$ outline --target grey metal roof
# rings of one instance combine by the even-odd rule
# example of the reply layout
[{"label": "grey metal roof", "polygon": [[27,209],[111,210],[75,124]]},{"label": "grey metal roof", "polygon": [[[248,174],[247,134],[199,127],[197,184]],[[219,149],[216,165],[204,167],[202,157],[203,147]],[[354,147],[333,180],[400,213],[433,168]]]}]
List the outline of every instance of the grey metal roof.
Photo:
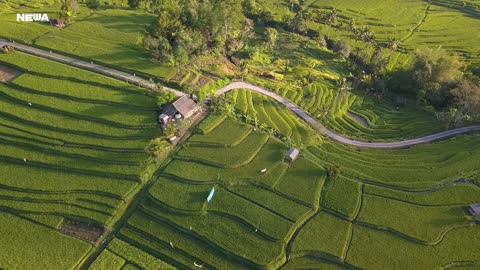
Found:
[{"label": "grey metal roof", "polygon": [[297,148],[291,147],[288,151],[286,155],[286,157],[292,159],[292,160],[296,158],[299,154],[299,150]]},{"label": "grey metal roof", "polygon": [[196,109],[196,104],[188,95],[184,95],[171,104],[173,105],[173,107],[181,114],[183,115],[187,115]]}]

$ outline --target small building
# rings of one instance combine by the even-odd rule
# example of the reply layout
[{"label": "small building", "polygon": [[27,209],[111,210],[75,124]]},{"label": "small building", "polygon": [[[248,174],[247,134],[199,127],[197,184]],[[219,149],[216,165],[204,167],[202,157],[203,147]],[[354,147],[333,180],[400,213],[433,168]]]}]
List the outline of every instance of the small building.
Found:
[{"label": "small building", "polygon": [[[182,118],[186,119],[193,115],[194,112],[197,111],[198,107],[194,100],[188,95],[184,95],[165,107],[159,117],[159,121],[161,124],[165,124],[172,119],[175,118],[177,119]],[[175,115],[181,115],[180,116]]]},{"label": "small building", "polygon": [[63,28],[65,25],[65,21],[62,19],[52,19],[51,21],[50,19],[50,24],[53,26],[60,27],[58,28]]},{"label": "small building", "polygon": [[480,203],[476,203],[474,204],[470,204],[469,209],[468,208],[469,213],[473,216],[478,215],[480,215]]},{"label": "small building", "polygon": [[162,124],[167,124],[170,118],[169,116],[163,113],[159,116],[159,122]]},{"label": "small building", "polygon": [[475,220],[476,224],[480,225],[480,217],[478,218],[473,219]]},{"label": "small building", "polygon": [[297,148],[291,147],[288,151],[285,157],[286,160],[290,162],[292,162],[296,160],[297,159],[300,152],[299,151]]},{"label": "small building", "polygon": [[173,144],[177,138],[177,136],[174,136],[168,139],[171,144]]}]

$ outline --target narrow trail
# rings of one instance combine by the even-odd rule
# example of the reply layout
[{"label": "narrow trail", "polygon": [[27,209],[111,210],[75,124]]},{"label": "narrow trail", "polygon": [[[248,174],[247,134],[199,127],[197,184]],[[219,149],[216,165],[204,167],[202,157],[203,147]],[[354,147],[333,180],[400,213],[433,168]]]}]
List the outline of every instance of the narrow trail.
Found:
[{"label": "narrow trail", "polygon": [[415,26],[405,37],[400,40],[403,43],[414,35],[414,34],[421,26],[426,20],[429,12],[430,11],[431,3],[427,3],[427,6],[425,10],[424,15],[421,21],[416,25]]},{"label": "narrow trail", "polygon": [[[285,106],[309,124],[315,130],[336,141],[349,145],[361,148],[382,149],[397,149],[408,148],[416,145],[429,143],[453,137],[457,135],[476,132],[480,132],[480,126],[472,126],[454,129],[414,139],[392,142],[369,142],[359,141],[344,137],[327,128],[302,109],[285,98],[273,92],[246,82],[233,82],[223,88],[216,91],[216,95],[221,95],[229,91],[236,89],[247,89],[272,98]],[[65,64],[94,72],[120,80],[130,82],[141,87],[147,88],[154,91],[160,91],[157,85],[137,76],[97,64],[73,58],[33,47],[28,45],[11,42],[4,39],[0,39],[0,47],[4,45],[12,45],[18,51],[56,61]],[[182,92],[171,88],[163,87],[163,90],[174,92],[178,97],[186,94]],[[428,6],[425,14],[428,14]],[[420,23],[414,30],[422,24]]]}]

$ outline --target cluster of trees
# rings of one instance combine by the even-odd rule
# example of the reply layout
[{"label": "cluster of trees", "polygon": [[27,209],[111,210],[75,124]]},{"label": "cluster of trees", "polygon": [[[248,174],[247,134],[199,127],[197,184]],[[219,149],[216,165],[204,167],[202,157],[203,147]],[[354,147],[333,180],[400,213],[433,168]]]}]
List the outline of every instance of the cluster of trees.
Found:
[{"label": "cluster of trees", "polygon": [[60,0],[60,9],[61,11],[60,16],[66,23],[73,21],[73,19],[79,10],[79,4],[77,0]]},{"label": "cluster of trees", "polygon": [[429,106],[436,110],[439,118],[446,121],[449,126],[456,126],[460,125],[465,121],[476,119],[480,119],[480,78],[472,74],[467,75],[462,72],[466,69],[466,65],[460,61],[458,55],[449,55],[445,50],[425,48],[415,52],[413,65],[408,69],[390,72],[385,77],[387,81],[387,87],[389,91],[400,94],[405,95],[415,96],[419,105],[424,106]]},{"label": "cluster of trees", "polygon": [[[146,35],[143,40],[143,45],[153,58],[161,62],[179,66],[187,64],[192,56],[207,53],[213,53],[221,55],[231,55],[242,47],[244,43],[253,33],[253,21],[244,17],[241,2],[236,0],[206,0],[202,1],[194,0],[148,0],[149,8],[153,13],[158,14],[157,20],[148,27]],[[131,0],[131,5],[137,5],[136,1]]]},{"label": "cluster of trees", "polygon": [[440,116],[444,118],[450,126],[456,126],[473,118],[479,119],[480,115],[480,79],[474,75],[465,76],[463,72],[465,68],[465,64],[460,61],[458,55],[454,55],[450,56],[445,50],[437,49],[423,49],[417,51],[415,55],[415,61],[410,73],[412,79],[415,85],[417,99],[420,104],[425,104],[430,105],[443,112]]}]

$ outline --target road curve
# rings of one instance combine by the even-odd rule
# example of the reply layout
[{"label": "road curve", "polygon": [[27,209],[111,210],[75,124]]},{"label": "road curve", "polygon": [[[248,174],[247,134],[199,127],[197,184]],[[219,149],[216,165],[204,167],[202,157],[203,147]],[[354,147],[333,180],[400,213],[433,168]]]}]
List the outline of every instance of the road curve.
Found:
[{"label": "road curve", "polygon": [[[273,92],[246,82],[234,82],[215,92],[218,96],[234,89],[247,89],[264,95],[272,98],[281,103],[309,124],[314,129],[324,134],[334,140],[345,144],[363,148],[382,149],[395,149],[408,148],[420,144],[429,143],[449,138],[461,134],[480,132],[480,126],[472,126],[455,129],[442,132],[414,139],[394,142],[368,142],[353,140],[337,134],[323,125],[299,107],[283,97]],[[55,53],[27,45],[8,41],[4,39],[0,39],[0,47],[7,45],[11,45],[18,51],[30,54],[52,60],[65,64],[94,72],[114,78],[123,81],[129,82],[155,91],[159,90],[157,85],[138,76],[97,64]],[[186,93],[167,87],[163,87],[163,90],[174,92],[179,97]]]},{"label": "road curve", "polygon": [[471,126],[454,129],[426,136],[414,139],[392,142],[368,142],[353,140],[342,136],[335,133],[331,130],[327,128],[303,110],[285,98],[275,93],[257,86],[244,82],[234,82],[215,92],[217,95],[221,95],[229,91],[236,89],[247,89],[270,97],[281,103],[305,121],[316,130],[324,134],[334,140],[346,144],[362,148],[383,149],[397,149],[408,148],[420,144],[429,143],[449,138],[461,134],[476,132],[480,132],[480,126]]}]

